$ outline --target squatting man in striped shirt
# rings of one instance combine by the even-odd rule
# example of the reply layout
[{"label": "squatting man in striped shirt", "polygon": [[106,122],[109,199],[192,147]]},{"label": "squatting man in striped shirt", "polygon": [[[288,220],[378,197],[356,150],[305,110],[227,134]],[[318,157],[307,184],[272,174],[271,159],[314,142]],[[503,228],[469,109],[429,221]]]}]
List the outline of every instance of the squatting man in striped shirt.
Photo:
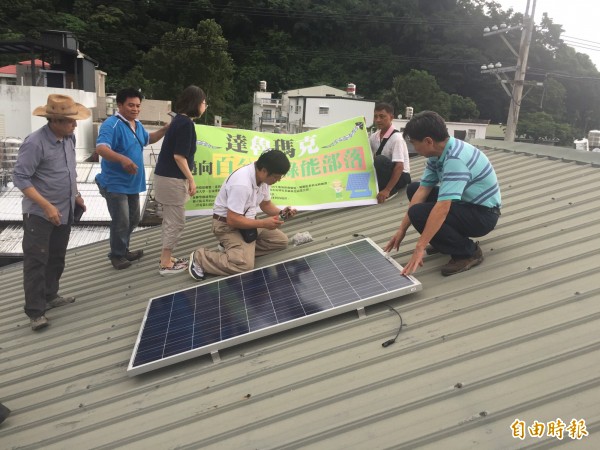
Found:
[{"label": "squatting man in striped shirt", "polygon": [[411,224],[421,234],[409,262],[404,266],[402,274],[410,275],[422,266],[425,254],[441,253],[451,255],[450,261],[440,269],[443,276],[448,276],[465,271],[480,264],[484,258],[481,247],[470,238],[485,236],[494,229],[500,216],[501,196],[496,174],[488,158],[478,149],[467,143],[449,136],[445,122],[438,113],[430,111],[423,111],[412,118],[407,124],[402,135],[412,143],[417,153],[428,158],[424,172],[420,182],[411,183],[407,188],[407,194],[410,204],[398,230],[383,249],[387,252],[397,250]]}]

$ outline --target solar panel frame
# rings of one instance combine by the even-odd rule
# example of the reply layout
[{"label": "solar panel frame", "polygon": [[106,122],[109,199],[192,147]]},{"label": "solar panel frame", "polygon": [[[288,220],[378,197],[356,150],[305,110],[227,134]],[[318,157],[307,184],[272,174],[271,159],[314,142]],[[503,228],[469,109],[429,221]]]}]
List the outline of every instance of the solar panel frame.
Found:
[{"label": "solar panel frame", "polygon": [[[367,306],[421,290],[422,284],[414,277],[400,275],[401,265],[387,256],[371,239],[365,238],[252,270],[244,273],[221,278],[150,299],[147,306],[127,369],[128,375],[133,376],[206,354],[219,355],[217,351],[353,310],[361,311]],[[218,304],[196,312],[200,294],[217,294]],[[356,251],[361,248],[374,250],[365,263],[357,257]],[[366,263],[376,264],[385,269],[379,278],[373,276],[373,270],[367,268]],[[213,339],[211,343],[193,348],[196,336],[200,341]],[[349,279],[341,266],[350,271],[357,268],[361,269]],[[263,300],[268,297],[271,304],[253,303],[252,298]],[[246,288],[242,295],[244,307],[239,303],[239,295],[245,284]],[[346,248],[354,258],[342,259]],[[332,270],[341,276],[327,276],[328,270]],[[307,283],[312,275],[317,284]],[[219,322],[218,329],[214,328],[213,320]],[[347,301],[348,296],[353,296],[357,300]],[[326,275],[315,275],[315,269]],[[295,284],[291,279],[297,276],[298,280]],[[387,290],[370,296],[375,291]],[[283,277],[277,271],[286,271]],[[368,282],[375,280],[379,286]]]}]

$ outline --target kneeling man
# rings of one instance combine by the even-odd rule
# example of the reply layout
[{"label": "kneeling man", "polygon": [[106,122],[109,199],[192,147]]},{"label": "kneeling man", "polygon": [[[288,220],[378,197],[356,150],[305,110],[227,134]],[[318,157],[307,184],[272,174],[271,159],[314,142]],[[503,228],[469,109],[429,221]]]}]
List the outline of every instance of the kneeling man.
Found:
[{"label": "kneeling man", "polygon": [[405,236],[408,227],[412,224],[421,235],[409,262],[404,267],[402,274],[412,274],[422,265],[427,246],[427,254],[438,252],[451,255],[451,260],[441,268],[442,275],[447,276],[462,272],[480,264],[484,258],[480,246],[470,238],[484,236],[494,229],[499,218],[501,205],[501,195],[495,172],[488,158],[478,149],[467,143],[449,136],[444,120],[436,112],[424,111],[414,116],[406,125],[403,134],[413,145],[417,153],[428,158],[421,182],[413,183],[406,188],[410,204],[398,230],[390,240],[384,250],[398,249]]}]

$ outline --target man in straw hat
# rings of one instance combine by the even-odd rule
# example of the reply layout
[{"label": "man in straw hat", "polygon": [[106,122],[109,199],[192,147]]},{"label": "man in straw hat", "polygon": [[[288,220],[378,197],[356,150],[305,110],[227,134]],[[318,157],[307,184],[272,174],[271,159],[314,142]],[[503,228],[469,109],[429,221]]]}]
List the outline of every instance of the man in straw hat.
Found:
[{"label": "man in straw hat", "polygon": [[32,330],[39,330],[46,327],[49,322],[44,313],[49,309],[75,302],[75,297],[63,297],[59,295],[59,281],[65,266],[65,256],[76,204],[85,211],[84,201],[77,189],[76,176],[76,160],[74,131],[77,125],[76,121],[90,118],[91,111],[66,95],[50,94],[46,105],[34,109],[33,116],[47,117],[47,124],[38,130],[27,136],[20,148],[14,170],[13,178],[14,184],[25,194],[22,202],[24,231],[23,242],[24,261],[23,266],[23,278],[25,298],[25,312],[30,319]]}]

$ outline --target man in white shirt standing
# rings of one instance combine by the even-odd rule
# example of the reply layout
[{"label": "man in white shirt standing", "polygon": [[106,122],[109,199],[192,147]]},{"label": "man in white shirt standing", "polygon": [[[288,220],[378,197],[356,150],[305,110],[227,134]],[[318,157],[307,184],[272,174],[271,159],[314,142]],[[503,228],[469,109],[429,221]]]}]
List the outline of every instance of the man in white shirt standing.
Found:
[{"label": "man in white shirt standing", "polygon": [[[281,210],[271,201],[270,186],[281,180],[290,168],[290,163],[286,155],[278,150],[268,150],[261,154],[257,161],[242,167],[231,174],[221,187],[214,204],[212,230],[225,251],[215,251],[199,248],[190,255],[188,270],[191,277],[197,280],[203,280],[206,273],[218,275],[230,275],[254,269],[255,257],[286,248],[288,244],[288,237],[279,229],[286,219],[296,214],[296,209],[289,207]],[[255,219],[259,208],[268,217],[261,219]]]},{"label": "man in white shirt standing", "polygon": [[394,113],[393,107],[387,103],[376,103],[374,113],[374,122],[379,130],[370,136],[369,141],[373,155],[379,191],[377,195],[377,203],[382,203],[395,194],[401,189],[411,182],[408,148],[400,132],[392,124]]}]

